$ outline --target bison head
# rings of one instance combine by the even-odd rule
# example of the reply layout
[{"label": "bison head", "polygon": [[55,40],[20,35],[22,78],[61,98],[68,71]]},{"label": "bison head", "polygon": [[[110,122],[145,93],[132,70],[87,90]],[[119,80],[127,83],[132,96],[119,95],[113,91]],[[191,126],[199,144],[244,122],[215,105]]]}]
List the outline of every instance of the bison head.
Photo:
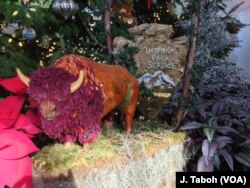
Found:
[{"label": "bison head", "polygon": [[50,120],[54,120],[56,113],[56,106],[59,101],[66,100],[69,96],[69,95],[79,89],[84,79],[83,71],[80,71],[78,79],[75,81],[73,81],[75,78],[62,69],[53,67],[53,68],[42,69],[32,74],[31,79],[26,76],[17,68],[17,73],[19,77],[28,86],[28,92],[31,98],[35,100],[39,105],[39,109],[44,119]]},{"label": "bison head", "polygon": [[103,108],[103,102],[101,89],[97,86],[93,87],[89,84],[93,82],[85,82],[84,79],[89,79],[84,76],[82,69],[79,73],[78,78],[68,72],[62,68],[54,67],[49,67],[35,71],[30,77],[25,76],[18,68],[17,73],[19,77],[28,87],[27,93],[28,93],[31,99],[33,99],[38,108],[41,115],[42,128],[48,136],[54,139],[58,139],[62,142],[73,141],[77,141],[81,143],[90,143],[98,136],[100,128],[101,119],[101,115]]}]

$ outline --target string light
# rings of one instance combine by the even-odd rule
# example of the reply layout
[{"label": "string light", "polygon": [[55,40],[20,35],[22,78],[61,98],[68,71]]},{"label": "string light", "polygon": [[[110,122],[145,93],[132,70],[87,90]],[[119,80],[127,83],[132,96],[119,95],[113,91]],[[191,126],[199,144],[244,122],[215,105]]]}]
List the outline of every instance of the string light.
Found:
[{"label": "string light", "polygon": [[46,56],[47,58],[52,56],[54,54],[50,53],[47,55]]},{"label": "string light", "polygon": [[29,13],[27,13],[26,16],[28,18],[30,18],[31,17]]},{"label": "string light", "polygon": [[32,12],[36,12],[36,8],[30,8],[29,10]]},{"label": "string light", "polygon": [[11,38],[9,38],[8,41],[10,43],[14,40]]},{"label": "string light", "polygon": [[44,63],[41,59],[39,62],[39,65],[42,67],[44,67]]},{"label": "string light", "polygon": [[21,42],[20,42],[17,44],[21,47],[23,47],[23,43]]},{"label": "string light", "polygon": [[14,16],[16,16],[18,13],[18,11],[15,11],[11,14]]}]

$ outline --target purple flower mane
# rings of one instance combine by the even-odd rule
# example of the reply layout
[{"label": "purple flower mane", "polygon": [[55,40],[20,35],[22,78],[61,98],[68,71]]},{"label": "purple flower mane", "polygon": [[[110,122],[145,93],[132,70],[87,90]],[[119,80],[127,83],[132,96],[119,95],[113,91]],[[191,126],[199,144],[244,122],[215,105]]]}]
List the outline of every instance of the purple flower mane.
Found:
[{"label": "purple flower mane", "polygon": [[[45,101],[52,101],[55,106],[55,119],[49,120],[41,116],[42,128],[49,137],[53,139],[57,139],[61,142],[78,142],[82,144],[93,142],[98,136],[100,131],[101,117],[103,111],[104,105],[102,93],[100,85],[93,81],[90,77],[86,76],[84,82],[80,88],[74,92],[70,94],[70,84],[76,80],[77,78],[62,68],[56,67],[49,67],[35,71],[31,76],[29,85],[28,93],[33,100],[39,105]],[[89,70],[93,75],[93,71]]]}]

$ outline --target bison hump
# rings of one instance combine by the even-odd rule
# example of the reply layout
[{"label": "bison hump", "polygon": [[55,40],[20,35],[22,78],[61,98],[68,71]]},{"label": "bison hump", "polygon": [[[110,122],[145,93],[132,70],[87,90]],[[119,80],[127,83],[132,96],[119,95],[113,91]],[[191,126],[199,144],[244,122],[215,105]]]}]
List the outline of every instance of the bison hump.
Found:
[{"label": "bison hump", "polygon": [[92,63],[94,62],[91,59],[81,56],[73,54],[69,54],[71,55],[66,55],[60,58],[55,62],[54,66],[57,67],[63,68],[63,69],[72,74],[75,76],[77,76],[78,75],[80,70],[85,70],[85,72],[92,72],[93,74],[93,70],[91,64]]}]

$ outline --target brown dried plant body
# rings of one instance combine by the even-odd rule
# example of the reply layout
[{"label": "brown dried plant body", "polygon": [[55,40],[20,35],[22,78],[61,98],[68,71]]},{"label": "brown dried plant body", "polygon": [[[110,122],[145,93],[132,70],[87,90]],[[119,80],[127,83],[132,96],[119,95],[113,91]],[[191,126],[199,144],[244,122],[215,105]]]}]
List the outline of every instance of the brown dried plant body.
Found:
[{"label": "brown dried plant body", "polygon": [[[66,55],[57,60],[53,66],[60,68],[62,68],[74,76],[79,77],[78,80],[82,77],[82,82],[76,81],[81,85],[73,84],[71,86],[71,92],[75,90],[82,85],[86,84],[86,82],[94,82],[101,86],[103,96],[104,108],[102,114],[102,119],[114,110],[119,108],[121,109],[123,118],[125,122],[125,131],[128,135],[130,133],[133,125],[133,120],[136,109],[139,96],[139,84],[136,77],[130,74],[127,70],[120,66],[116,65],[110,65],[99,63],[97,63],[92,60],[85,57],[71,54],[70,55]],[[51,110],[45,110],[40,113],[44,116],[51,119],[54,115],[53,111],[55,107],[48,102],[48,103],[42,105],[47,107]],[[20,70],[18,70],[18,75],[25,84],[29,86],[29,78],[24,76],[22,73],[20,75]],[[95,92],[94,88],[92,92]]]}]

